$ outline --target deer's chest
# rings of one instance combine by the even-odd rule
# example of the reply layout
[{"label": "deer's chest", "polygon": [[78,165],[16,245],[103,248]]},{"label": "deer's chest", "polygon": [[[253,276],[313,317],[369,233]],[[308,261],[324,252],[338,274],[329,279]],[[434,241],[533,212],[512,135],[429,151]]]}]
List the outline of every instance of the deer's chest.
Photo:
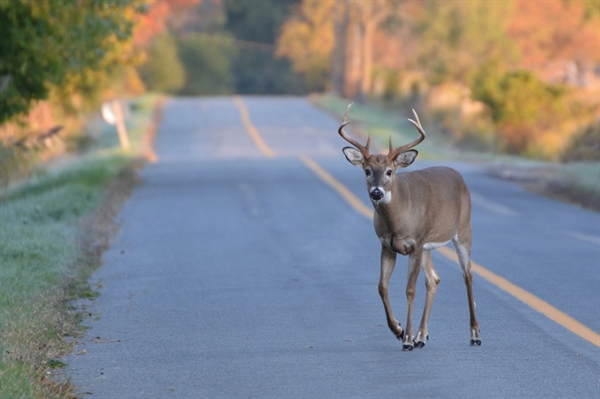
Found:
[{"label": "deer's chest", "polygon": [[416,241],[409,237],[401,237],[397,235],[387,234],[379,236],[380,241],[382,245],[393,251],[401,254],[402,255],[407,255],[413,252],[416,246]]}]

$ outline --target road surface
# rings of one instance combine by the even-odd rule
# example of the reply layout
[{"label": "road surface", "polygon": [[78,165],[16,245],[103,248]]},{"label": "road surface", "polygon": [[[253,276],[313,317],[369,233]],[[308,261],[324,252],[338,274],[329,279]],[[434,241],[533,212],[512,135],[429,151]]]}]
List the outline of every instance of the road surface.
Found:
[{"label": "road surface", "polygon": [[[592,343],[478,274],[474,276],[474,293],[483,342],[482,347],[470,347],[466,292],[458,264],[435,251],[432,259],[441,279],[429,324],[430,339],[423,349],[406,352],[388,329],[378,291],[380,245],[370,221],[301,160],[307,156],[370,207],[361,171],[347,163],[340,150],[347,144],[335,133],[339,123],[301,97],[174,98],[167,102],[155,146],[160,160],[144,169],[142,182],[119,215],[121,229],[90,282],[99,285],[100,296],[90,306],[89,330],[68,361],[68,372],[83,398],[587,398],[600,397],[600,350],[594,340],[600,331],[600,215],[532,194],[514,184],[488,177],[483,164],[445,163],[461,171],[473,195],[473,261],[591,329]],[[396,316],[405,325],[406,258],[399,256],[389,293]],[[414,318],[420,320],[425,292],[422,273],[418,283]],[[411,169],[442,163],[417,161]]]}]

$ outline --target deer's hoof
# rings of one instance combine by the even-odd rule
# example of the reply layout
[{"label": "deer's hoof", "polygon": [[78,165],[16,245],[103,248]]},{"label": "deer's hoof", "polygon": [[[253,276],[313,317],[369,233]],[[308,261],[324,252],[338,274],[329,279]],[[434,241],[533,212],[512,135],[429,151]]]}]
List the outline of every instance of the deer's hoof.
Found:
[{"label": "deer's hoof", "polygon": [[418,341],[414,343],[414,347],[419,349],[424,347],[426,343],[423,341]]},{"label": "deer's hoof", "polygon": [[481,339],[471,339],[470,344],[470,346],[481,346],[482,342]]},{"label": "deer's hoof", "polygon": [[402,341],[404,337],[405,333],[401,326],[400,322],[398,325],[398,327],[401,330],[399,334],[395,334],[398,340]]},{"label": "deer's hoof", "polygon": [[412,351],[414,347],[412,344],[403,344],[403,348],[402,346],[403,351]]}]

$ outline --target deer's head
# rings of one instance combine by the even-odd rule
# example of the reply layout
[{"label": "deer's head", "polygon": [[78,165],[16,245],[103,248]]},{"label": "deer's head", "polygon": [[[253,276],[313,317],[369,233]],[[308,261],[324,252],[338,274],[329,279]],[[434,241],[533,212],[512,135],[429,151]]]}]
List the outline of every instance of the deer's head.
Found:
[{"label": "deer's head", "polygon": [[356,166],[360,166],[363,170],[365,174],[367,186],[370,198],[375,203],[389,203],[392,198],[392,186],[396,175],[395,173],[397,169],[406,167],[413,163],[418,153],[416,150],[410,149],[425,140],[425,133],[422,127],[417,114],[413,109],[416,121],[409,119],[415,126],[421,135],[411,143],[395,148],[392,145],[392,139],[390,135],[389,144],[389,151],[387,155],[381,154],[373,154],[369,153],[370,139],[369,135],[366,145],[362,145],[350,137],[344,130],[345,126],[349,123],[346,119],[352,105],[352,102],[348,107],[341,125],[338,130],[339,135],[355,147],[344,147],[343,152],[349,162]]}]

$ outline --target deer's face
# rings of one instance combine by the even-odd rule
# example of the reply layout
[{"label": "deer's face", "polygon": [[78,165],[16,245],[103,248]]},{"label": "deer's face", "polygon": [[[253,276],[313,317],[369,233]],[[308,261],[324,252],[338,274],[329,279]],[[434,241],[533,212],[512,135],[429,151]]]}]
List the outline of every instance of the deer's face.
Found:
[{"label": "deer's face", "polygon": [[370,135],[365,145],[363,145],[350,137],[344,130],[345,126],[350,122],[346,119],[352,105],[352,102],[348,107],[338,131],[341,137],[356,147],[344,147],[343,152],[350,163],[356,166],[360,166],[364,170],[369,195],[374,205],[376,205],[381,202],[388,203],[392,200],[392,191],[396,169],[406,167],[412,164],[418,153],[417,151],[411,149],[425,139],[425,132],[422,127],[417,114],[413,109],[416,121],[410,119],[408,120],[419,130],[420,136],[408,144],[397,147],[393,147],[392,142],[392,136],[390,136],[389,143],[389,151],[387,155],[375,154],[371,154],[369,150],[370,142]]},{"label": "deer's face", "polygon": [[346,147],[342,150],[349,162],[356,166],[360,166],[364,172],[368,191],[371,200],[374,204],[383,203],[389,203],[392,199],[392,188],[397,169],[406,167],[412,164],[418,153],[416,150],[411,150],[400,153],[395,158],[391,159],[388,155],[372,154],[366,158],[363,153],[352,147]]}]

